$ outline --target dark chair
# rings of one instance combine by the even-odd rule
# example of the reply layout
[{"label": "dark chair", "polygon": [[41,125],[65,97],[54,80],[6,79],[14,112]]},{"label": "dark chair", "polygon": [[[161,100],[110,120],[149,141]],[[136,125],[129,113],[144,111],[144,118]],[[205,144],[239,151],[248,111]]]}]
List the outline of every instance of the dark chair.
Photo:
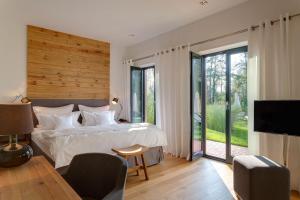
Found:
[{"label": "dark chair", "polygon": [[62,171],[61,169],[59,170],[64,179],[68,182],[75,191],[85,200],[123,200],[123,194],[127,173],[127,161],[123,158],[107,154],[99,153],[88,153],[74,156],[69,166]]}]

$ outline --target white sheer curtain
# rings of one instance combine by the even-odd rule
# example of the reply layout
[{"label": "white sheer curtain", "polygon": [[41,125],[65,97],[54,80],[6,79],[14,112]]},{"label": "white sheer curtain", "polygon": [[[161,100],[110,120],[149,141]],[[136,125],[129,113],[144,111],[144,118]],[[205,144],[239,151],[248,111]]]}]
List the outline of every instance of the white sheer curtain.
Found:
[{"label": "white sheer curtain", "polygon": [[122,114],[121,117],[125,119],[130,120],[130,67],[134,65],[133,64],[132,60],[125,60],[123,63],[123,72],[124,76],[123,83],[124,90],[123,97],[123,101],[121,102],[123,106],[123,110],[121,114]]},{"label": "white sheer curtain", "polygon": [[[253,133],[253,100],[257,99],[259,100],[294,99],[300,99],[300,53],[299,49],[300,43],[300,19],[294,18],[291,22],[287,14],[284,19],[281,15],[279,23],[271,24],[270,20],[261,24],[257,30],[251,30],[249,38],[249,65],[248,70],[249,118],[249,148],[252,153],[264,155],[280,163],[283,163],[283,154],[282,156],[283,147],[282,143],[283,137],[279,135],[260,133]],[[300,191],[300,137],[289,137],[289,145],[288,150],[289,154],[288,161],[288,167],[291,173],[291,188]]]},{"label": "white sheer curtain", "polygon": [[178,157],[182,157],[189,158],[190,130],[190,76],[189,53],[189,47],[177,47],[177,48],[168,50],[163,52],[157,53],[155,59],[155,63],[157,91],[157,125],[160,127],[166,132],[168,144],[165,149],[166,152]]}]

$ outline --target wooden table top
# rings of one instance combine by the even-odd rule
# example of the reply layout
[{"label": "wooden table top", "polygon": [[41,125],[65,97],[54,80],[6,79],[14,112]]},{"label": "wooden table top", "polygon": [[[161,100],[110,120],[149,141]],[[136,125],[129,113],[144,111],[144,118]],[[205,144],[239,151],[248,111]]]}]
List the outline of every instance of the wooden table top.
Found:
[{"label": "wooden table top", "polygon": [[79,200],[81,199],[77,194],[68,184],[49,163],[43,156],[37,156],[39,157],[34,157],[28,162],[20,166],[11,168],[0,168],[0,200],[54,200],[52,199],[61,200]]}]

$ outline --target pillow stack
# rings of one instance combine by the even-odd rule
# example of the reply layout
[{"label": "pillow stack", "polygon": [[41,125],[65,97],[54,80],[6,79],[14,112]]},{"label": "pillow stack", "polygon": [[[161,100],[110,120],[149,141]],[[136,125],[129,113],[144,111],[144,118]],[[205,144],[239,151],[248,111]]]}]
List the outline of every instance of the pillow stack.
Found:
[{"label": "pillow stack", "polygon": [[109,106],[95,107],[91,107],[80,105],[79,104],[79,109],[83,118],[82,122],[84,126],[90,126],[103,125],[107,125],[116,124],[115,119],[114,121],[115,111],[109,110]]},{"label": "pillow stack", "polygon": [[33,107],[33,110],[39,122],[38,128],[40,128],[44,130],[57,130],[62,129],[73,128],[81,126],[78,122],[78,119],[80,115],[80,112],[72,112],[73,108],[74,108],[74,104],[70,104],[70,105],[59,107],[52,108],[48,107],[44,107],[36,106]]},{"label": "pillow stack", "polygon": [[[60,107],[51,108],[53,107],[47,107],[33,106],[33,110],[37,118],[39,123],[38,128],[45,130],[57,130],[73,128],[84,126],[88,126],[105,125],[116,124],[114,119],[115,111],[109,110],[109,106],[95,107],[90,107],[82,105],[78,106],[80,111],[72,112],[74,108],[74,103],[69,105]],[[82,125],[78,121],[80,113],[82,117]]]}]

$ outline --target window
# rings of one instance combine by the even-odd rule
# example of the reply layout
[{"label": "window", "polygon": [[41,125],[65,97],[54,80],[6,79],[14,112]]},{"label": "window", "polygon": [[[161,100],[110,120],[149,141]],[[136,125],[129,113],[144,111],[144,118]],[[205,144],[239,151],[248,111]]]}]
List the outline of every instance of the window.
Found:
[{"label": "window", "polygon": [[157,122],[155,118],[156,114],[155,93],[155,70],[154,65],[150,67],[143,68],[135,67],[131,67],[131,122],[135,123],[146,122],[154,124]]},{"label": "window", "polygon": [[204,155],[210,157],[212,157],[231,162],[233,156],[248,154],[248,121],[247,88],[247,64],[248,50],[246,46],[244,47],[236,48],[201,56],[195,53],[191,53],[191,96],[192,132],[191,151],[194,158]]}]

